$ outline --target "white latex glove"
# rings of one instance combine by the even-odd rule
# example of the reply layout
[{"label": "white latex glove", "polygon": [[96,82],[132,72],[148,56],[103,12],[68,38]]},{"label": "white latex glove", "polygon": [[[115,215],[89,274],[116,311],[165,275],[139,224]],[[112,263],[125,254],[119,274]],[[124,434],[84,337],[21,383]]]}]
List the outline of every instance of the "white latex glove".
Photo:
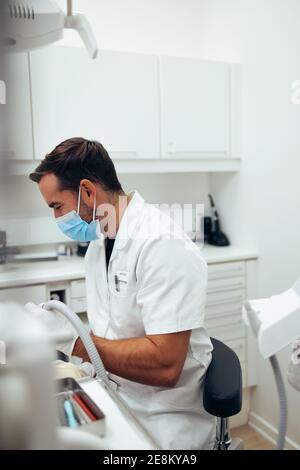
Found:
[{"label": "white latex glove", "polygon": [[52,363],[53,364],[54,374],[56,379],[71,377],[75,379],[81,379],[79,378],[89,377],[94,378],[95,374],[94,368],[92,364],[86,362],[79,365],[74,364],[71,362],[66,362],[59,360],[57,360]]},{"label": "white latex glove", "polygon": [[[78,334],[68,319],[59,312],[55,310],[47,310],[41,307],[44,304],[37,305],[30,302],[25,305],[25,309],[44,325],[48,332],[53,336],[57,335],[58,341],[56,344],[56,348],[61,351],[67,355],[71,355],[74,348],[75,343],[78,337]],[[58,339],[61,334],[69,339]]]}]

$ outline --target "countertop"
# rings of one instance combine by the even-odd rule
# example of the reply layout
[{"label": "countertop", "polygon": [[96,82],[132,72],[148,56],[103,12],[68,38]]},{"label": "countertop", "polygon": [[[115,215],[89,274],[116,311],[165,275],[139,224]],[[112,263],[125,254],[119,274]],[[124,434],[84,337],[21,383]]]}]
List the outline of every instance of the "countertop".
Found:
[{"label": "countertop", "polygon": [[[68,281],[85,278],[85,270],[84,259],[76,256],[72,256],[54,261],[42,261],[15,263],[11,263],[4,266],[0,266],[0,289],[14,287],[42,284],[50,282]],[[257,252],[240,247],[233,247],[233,246],[222,248],[205,245],[203,249],[199,246],[208,264],[220,263],[254,259],[258,258]]]},{"label": "countertop", "polygon": [[152,443],[152,439],[142,432],[135,418],[131,418],[132,414],[128,415],[127,407],[125,404],[125,414],[124,412],[124,408],[114,400],[114,391],[111,395],[97,380],[81,380],[80,385],[99,407],[103,412],[105,416],[105,425],[106,429],[105,436],[100,442],[102,445],[101,449],[108,450],[155,450],[160,449]]}]

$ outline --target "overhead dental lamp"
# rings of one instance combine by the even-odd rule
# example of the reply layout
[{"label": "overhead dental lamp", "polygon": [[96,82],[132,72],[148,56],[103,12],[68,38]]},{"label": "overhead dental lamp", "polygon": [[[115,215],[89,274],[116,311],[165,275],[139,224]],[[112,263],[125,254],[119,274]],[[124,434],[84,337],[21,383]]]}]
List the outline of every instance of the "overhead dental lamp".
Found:
[{"label": "overhead dental lamp", "polygon": [[98,51],[96,39],[88,21],[83,14],[73,12],[73,4],[72,0],[67,0],[67,13],[64,13],[54,0],[27,0],[21,1],[9,0],[5,0],[4,5],[4,44],[8,50],[16,52],[28,51],[34,49],[49,45],[63,38],[64,29],[70,29],[77,30],[91,58],[96,58]]}]

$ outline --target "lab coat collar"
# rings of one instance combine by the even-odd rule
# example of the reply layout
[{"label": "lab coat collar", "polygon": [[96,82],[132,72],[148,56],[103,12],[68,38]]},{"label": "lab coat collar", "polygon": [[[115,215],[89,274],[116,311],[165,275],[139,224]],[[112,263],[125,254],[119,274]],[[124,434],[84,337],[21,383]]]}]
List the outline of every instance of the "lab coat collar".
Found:
[{"label": "lab coat collar", "polygon": [[[140,223],[140,215],[145,203],[145,202],[141,195],[137,191],[133,191],[129,194],[133,194],[131,199],[123,214],[118,231],[116,237],[115,242],[111,256],[111,260],[115,257],[118,250],[124,249],[129,240],[132,238]],[[100,224],[99,226],[98,239],[92,242],[102,248],[105,246],[105,236],[101,233]]]},{"label": "lab coat collar", "polygon": [[129,240],[132,239],[139,225],[141,220],[140,216],[144,206],[145,202],[141,195],[135,190],[131,199],[122,217],[115,241],[115,244],[112,256],[116,254],[116,251],[124,249]]}]

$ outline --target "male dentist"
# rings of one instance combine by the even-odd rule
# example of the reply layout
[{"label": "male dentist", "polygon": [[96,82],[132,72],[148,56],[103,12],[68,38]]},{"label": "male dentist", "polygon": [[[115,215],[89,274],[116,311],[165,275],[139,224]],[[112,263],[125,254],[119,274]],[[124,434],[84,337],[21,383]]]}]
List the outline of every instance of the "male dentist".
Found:
[{"label": "male dentist", "polygon": [[[48,206],[53,209],[55,219],[60,229],[73,240],[90,242],[86,257],[86,278],[87,312],[93,340],[100,354],[107,371],[118,392],[160,446],[164,449],[199,449],[210,447],[215,420],[204,411],[202,403],[202,389],[204,377],[211,360],[212,345],[204,327],[204,318],[207,278],[207,266],[199,250],[179,226],[172,222],[170,218],[151,205],[146,203],[138,192],[125,194],[118,179],[113,163],[104,147],[100,143],[82,138],[72,138],[61,143],[47,155],[30,176],[31,180],[38,183],[40,191]],[[64,326],[73,332],[73,340],[60,346],[63,352],[88,360],[85,349],[80,339],[69,326]],[[41,319],[54,313],[35,307],[40,310]]]}]

